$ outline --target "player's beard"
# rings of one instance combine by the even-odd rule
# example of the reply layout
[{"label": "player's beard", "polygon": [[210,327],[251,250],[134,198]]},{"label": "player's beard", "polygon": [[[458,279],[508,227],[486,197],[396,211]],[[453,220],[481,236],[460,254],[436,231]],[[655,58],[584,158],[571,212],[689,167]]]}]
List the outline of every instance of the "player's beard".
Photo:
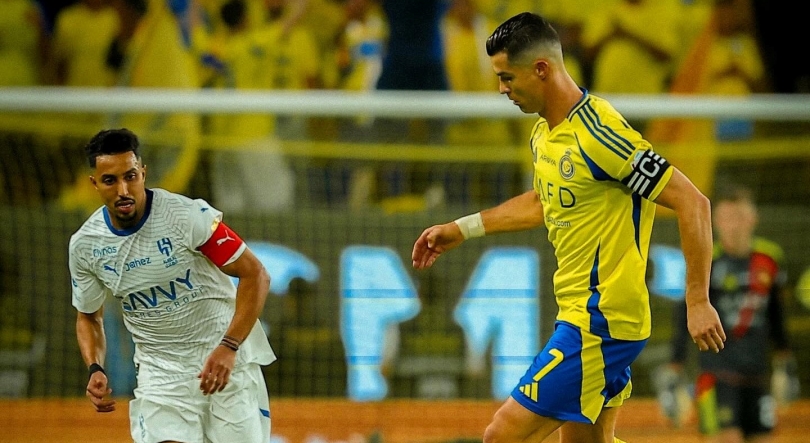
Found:
[{"label": "player's beard", "polygon": [[[120,225],[124,228],[128,228],[133,226],[137,223],[138,219],[138,211],[136,203],[134,200],[127,199],[116,203],[113,213],[116,219]],[[118,204],[124,202],[131,204],[131,209],[127,212],[121,211]]]}]

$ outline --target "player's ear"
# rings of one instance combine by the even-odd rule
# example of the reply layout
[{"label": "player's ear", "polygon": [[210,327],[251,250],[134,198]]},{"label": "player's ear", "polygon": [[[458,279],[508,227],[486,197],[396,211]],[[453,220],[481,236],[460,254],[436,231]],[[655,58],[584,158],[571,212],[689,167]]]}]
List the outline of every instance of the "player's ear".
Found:
[{"label": "player's ear", "polygon": [[96,188],[97,188],[97,182],[94,176],[92,175],[91,175],[88,177],[92,185]]},{"label": "player's ear", "polygon": [[541,80],[545,80],[549,73],[549,62],[544,59],[536,59],[534,62],[534,69],[535,73]]}]

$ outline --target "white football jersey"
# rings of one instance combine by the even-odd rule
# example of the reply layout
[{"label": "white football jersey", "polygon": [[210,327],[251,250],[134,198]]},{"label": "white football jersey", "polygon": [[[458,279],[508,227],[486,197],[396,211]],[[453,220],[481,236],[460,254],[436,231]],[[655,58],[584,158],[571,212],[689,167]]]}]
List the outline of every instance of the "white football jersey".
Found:
[{"label": "white football jersey", "polygon": [[[70,239],[69,262],[72,281],[72,303],[80,312],[91,313],[101,308],[107,296],[112,295],[121,303],[125,325],[132,335],[136,346],[134,362],[149,368],[149,381],[158,383],[196,376],[210,353],[219,343],[234,316],[236,288],[231,279],[197,249],[209,239],[221,220],[222,213],[200,199],[195,200],[160,189],[148,189],[144,216],[138,225],[126,230],[118,230],[111,225],[106,207],[99,208]],[[246,363],[268,364],[275,360],[275,356],[258,321],[238,352],[237,367]],[[229,261],[235,261],[246,249],[244,243]]]}]

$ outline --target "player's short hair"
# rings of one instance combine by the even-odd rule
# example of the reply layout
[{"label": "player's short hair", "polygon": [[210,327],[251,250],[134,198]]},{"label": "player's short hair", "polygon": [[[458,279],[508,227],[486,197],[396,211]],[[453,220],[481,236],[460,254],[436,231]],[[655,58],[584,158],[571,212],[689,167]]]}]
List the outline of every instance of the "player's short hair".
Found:
[{"label": "player's short hair", "polygon": [[139,160],[141,158],[139,149],[140,147],[138,138],[133,132],[125,128],[118,129],[109,129],[98,132],[85,146],[85,152],[90,168],[96,168],[96,160],[98,156],[116,154],[128,152],[133,152]]},{"label": "player's short hair", "polygon": [[508,19],[496,28],[486,41],[486,49],[489,57],[504,51],[509,60],[518,59],[529,50],[536,48],[539,44],[560,47],[559,35],[550,22],[540,15],[528,12],[523,12]]},{"label": "player's short hair", "polygon": [[723,183],[725,184],[718,185],[715,190],[713,202],[716,203],[724,202],[735,203],[745,202],[755,206],[755,199],[752,190],[747,186],[737,183]]}]

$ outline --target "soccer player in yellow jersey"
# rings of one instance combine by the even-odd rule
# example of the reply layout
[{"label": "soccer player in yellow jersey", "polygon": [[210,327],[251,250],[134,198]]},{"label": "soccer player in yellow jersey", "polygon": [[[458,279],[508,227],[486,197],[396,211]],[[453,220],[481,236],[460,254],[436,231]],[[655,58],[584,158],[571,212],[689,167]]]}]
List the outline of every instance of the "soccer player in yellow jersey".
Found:
[{"label": "soccer player in yellow jersey", "polygon": [[708,296],[712,243],[709,200],[680,172],[657,154],[608,102],[581,89],[565,70],[559,36],[543,17],[525,12],[502,23],[486,41],[487,52],[499,81],[499,90],[524,112],[539,114],[530,142],[534,160],[533,189],[490,209],[426,229],[415,242],[412,258],[415,269],[430,267],[441,254],[468,239],[494,233],[524,230],[545,224],[559,264],[553,281],[559,310],[554,334],[485,430],[484,443],[529,441],[538,443],[559,428],[562,442],[613,442],[618,407],[631,395],[630,366],[644,346],[651,332],[649,298],[644,279],[656,203],[672,209],[677,216],[687,268],[688,330],[700,350],[717,352],[724,347],[725,333]]}]

